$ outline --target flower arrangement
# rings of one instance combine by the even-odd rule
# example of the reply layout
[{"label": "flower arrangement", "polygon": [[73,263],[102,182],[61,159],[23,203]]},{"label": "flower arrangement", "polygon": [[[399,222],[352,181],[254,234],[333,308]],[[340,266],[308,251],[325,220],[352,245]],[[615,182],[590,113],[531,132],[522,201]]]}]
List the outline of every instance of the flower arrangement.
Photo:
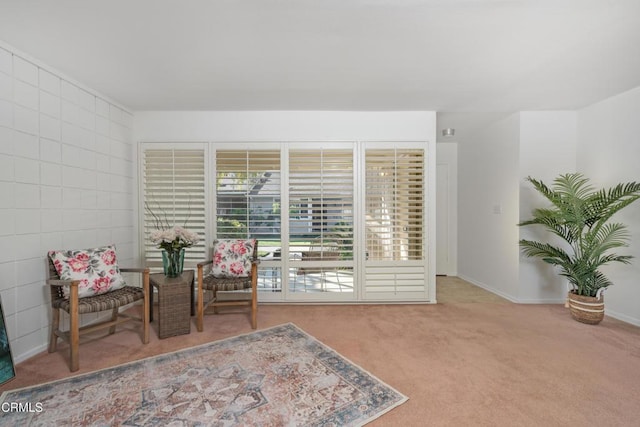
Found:
[{"label": "flower arrangement", "polygon": [[165,219],[163,220],[153,212],[146,202],[145,207],[152,216],[156,227],[150,234],[150,239],[159,249],[163,249],[162,255],[163,259],[163,265],[165,274],[170,277],[176,277],[183,271],[184,253],[184,249],[192,246],[198,243],[200,239],[199,235],[180,226],[170,226],[165,214]]},{"label": "flower arrangement", "polygon": [[158,229],[151,232],[150,237],[151,241],[158,246],[158,248],[163,249],[162,255],[163,259],[163,267],[165,275],[169,277],[177,277],[182,273],[183,269],[185,248],[193,246],[199,241],[199,235],[195,233],[178,226],[167,229]]},{"label": "flower arrangement", "polygon": [[180,226],[175,226],[168,229],[159,229],[155,230],[150,233],[150,240],[160,248],[169,252],[172,251],[178,251],[181,249],[193,246],[199,242],[200,238],[198,234],[190,231]]}]

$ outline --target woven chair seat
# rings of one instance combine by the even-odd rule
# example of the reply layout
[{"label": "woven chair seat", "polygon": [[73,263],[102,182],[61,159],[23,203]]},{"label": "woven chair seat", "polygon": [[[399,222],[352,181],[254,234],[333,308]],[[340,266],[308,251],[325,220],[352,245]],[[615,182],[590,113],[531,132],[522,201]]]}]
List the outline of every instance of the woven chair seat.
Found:
[{"label": "woven chair seat", "polygon": [[[134,302],[144,298],[144,292],[142,288],[130,286],[126,286],[122,288],[103,294],[79,299],[78,306],[78,310],[79,314],[96,312],[114,309]],[[53,307],[62,309],[69,312],[70,308],[70,303],[68,299],[58,299],[53,302]]]},{"label": "woven chair seat", "polygon": [[250,289],[252,286],[252,277],[215,277],[212,273],[203,278],[203,289],[214,291],[233,291],[246,289]]}]

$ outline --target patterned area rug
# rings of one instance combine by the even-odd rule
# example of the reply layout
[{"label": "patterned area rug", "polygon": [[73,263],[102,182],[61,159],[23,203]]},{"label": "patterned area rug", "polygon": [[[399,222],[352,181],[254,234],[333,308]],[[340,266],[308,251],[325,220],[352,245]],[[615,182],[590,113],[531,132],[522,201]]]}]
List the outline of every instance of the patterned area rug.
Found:
[{"label": "patterned area rug", "polygon": [[166,425],[185,426],[201,425],[214,426],[354,426],[363,425],[406,401],[406,397],[349,361],[292,324],[280,326],[208,344],[42,385],[4,392],[0,399],[3,408],[15,407],[16,411],[2,412],[2,425],[111,425],[134,426]]}]

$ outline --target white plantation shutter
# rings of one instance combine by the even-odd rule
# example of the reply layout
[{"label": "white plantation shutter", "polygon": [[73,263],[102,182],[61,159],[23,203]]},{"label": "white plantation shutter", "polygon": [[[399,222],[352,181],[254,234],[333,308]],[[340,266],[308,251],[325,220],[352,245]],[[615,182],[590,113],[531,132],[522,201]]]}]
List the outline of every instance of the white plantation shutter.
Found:
[{"label": "white plantation shutter", "polygon": [[368,148],[365,154],[365,238],[366,250],[365,273],[365,294],[367,299],[405,299],[424,298],[427,290],[425,238],[426,221],[425,206],[425,154],[422,148]]},{"label": "white plantation shutter", "polygon": [[205,148],[184,149],[180,148],[158,148],[151,144],[147,145],[143,144],[143,198],[144,246],[145,259],[152,265],[161,265],[161,251],[149,239],[150,232],[158,228],[160,222],[165,228],[178,225],[199,234],[201,239],[198,244],[186,250],[185,263],[192,263],[202,261],[206,256],[206,246],[205,235],[206,221],[205,202],[206,198],[205,181]]},{"label": "white plantation shutter", "polygon": [[366,152],[366,240],[369,259],[393,261],[410,260],[421,260],[424,256],[422,244],[424,226],[423,222],[424,210],[424,155],[422,150],[373,149]]},{"label": "white plantation shutter", "polygon": [[294,149],[289,151],[289,242],[290,260],[306,262],[321,266],[327,263],[332,267],[343,265],[353,266],[354,226],[354,161],[353,148],[339,149]]},{"label": "white plantation shutter", "polygon": [[209,256],[212,238],[255,238],[259,240],[260,263],[258,283],[262,301],[315,301],[338,302],[427,301],[434,297],[429,267],[431,261],[428,231],[428,193],[431,188],[428,151],[429,143],[417,141],[397,142],[372,142],[357,142],[173,143],[141,143],[140,148],[140,235],[141,251],[151,267],[161,267],[161,251],[150,242],[149,235],[156,227],[157,218],[144,208],[142,201],[164,222],[170,225],[181,225],[200,234],[202,241],[195,247],[187,249],[187,263],[189,267]]},{"label": "white plantation shutter", "polygon": [[280,150],[233,150],[217,149],[216,154],[216,237],[221,238],[255,238],[259,240],[259,250],[267,248],[269,240],[280,240]]},{"label": "white plantation shutter", "polygon": [[258,288],[262,295],[260,299],[273,298],[276,292],[280,295],[282,285],[280,260],[273,255],[281,251],[281,180],[280,149],[267,149],[257,150],[217,148],[215,153],[216,187],[215,205],[216,219],[215,238],[255,238],[259,241],[258,252],[263,259],[258,269]]}]

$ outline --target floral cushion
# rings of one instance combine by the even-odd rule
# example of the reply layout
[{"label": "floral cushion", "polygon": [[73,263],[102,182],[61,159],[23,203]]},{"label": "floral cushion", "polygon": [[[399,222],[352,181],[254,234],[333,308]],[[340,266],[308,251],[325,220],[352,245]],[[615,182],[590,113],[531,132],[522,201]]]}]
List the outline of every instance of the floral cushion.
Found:
[{"label": "floral cushion", "polygon": [[[76,250],[50,251],[49,255],[61,280],[80,280],[79,289],[79,297],[81,298],[103,294],[121,288],[126,285],[116,261],[115,246],[111,245],[92,249]],[[66,285],[63,290],[64,297],[69,298],[69,289]]]},{"label": "floral cushion", "polygon": [[251,267],[256,240],[254,239],[246,240],[215,240],[214,243],[213,267],[211,273],[216,277],[248,277],[251,273]]}]

